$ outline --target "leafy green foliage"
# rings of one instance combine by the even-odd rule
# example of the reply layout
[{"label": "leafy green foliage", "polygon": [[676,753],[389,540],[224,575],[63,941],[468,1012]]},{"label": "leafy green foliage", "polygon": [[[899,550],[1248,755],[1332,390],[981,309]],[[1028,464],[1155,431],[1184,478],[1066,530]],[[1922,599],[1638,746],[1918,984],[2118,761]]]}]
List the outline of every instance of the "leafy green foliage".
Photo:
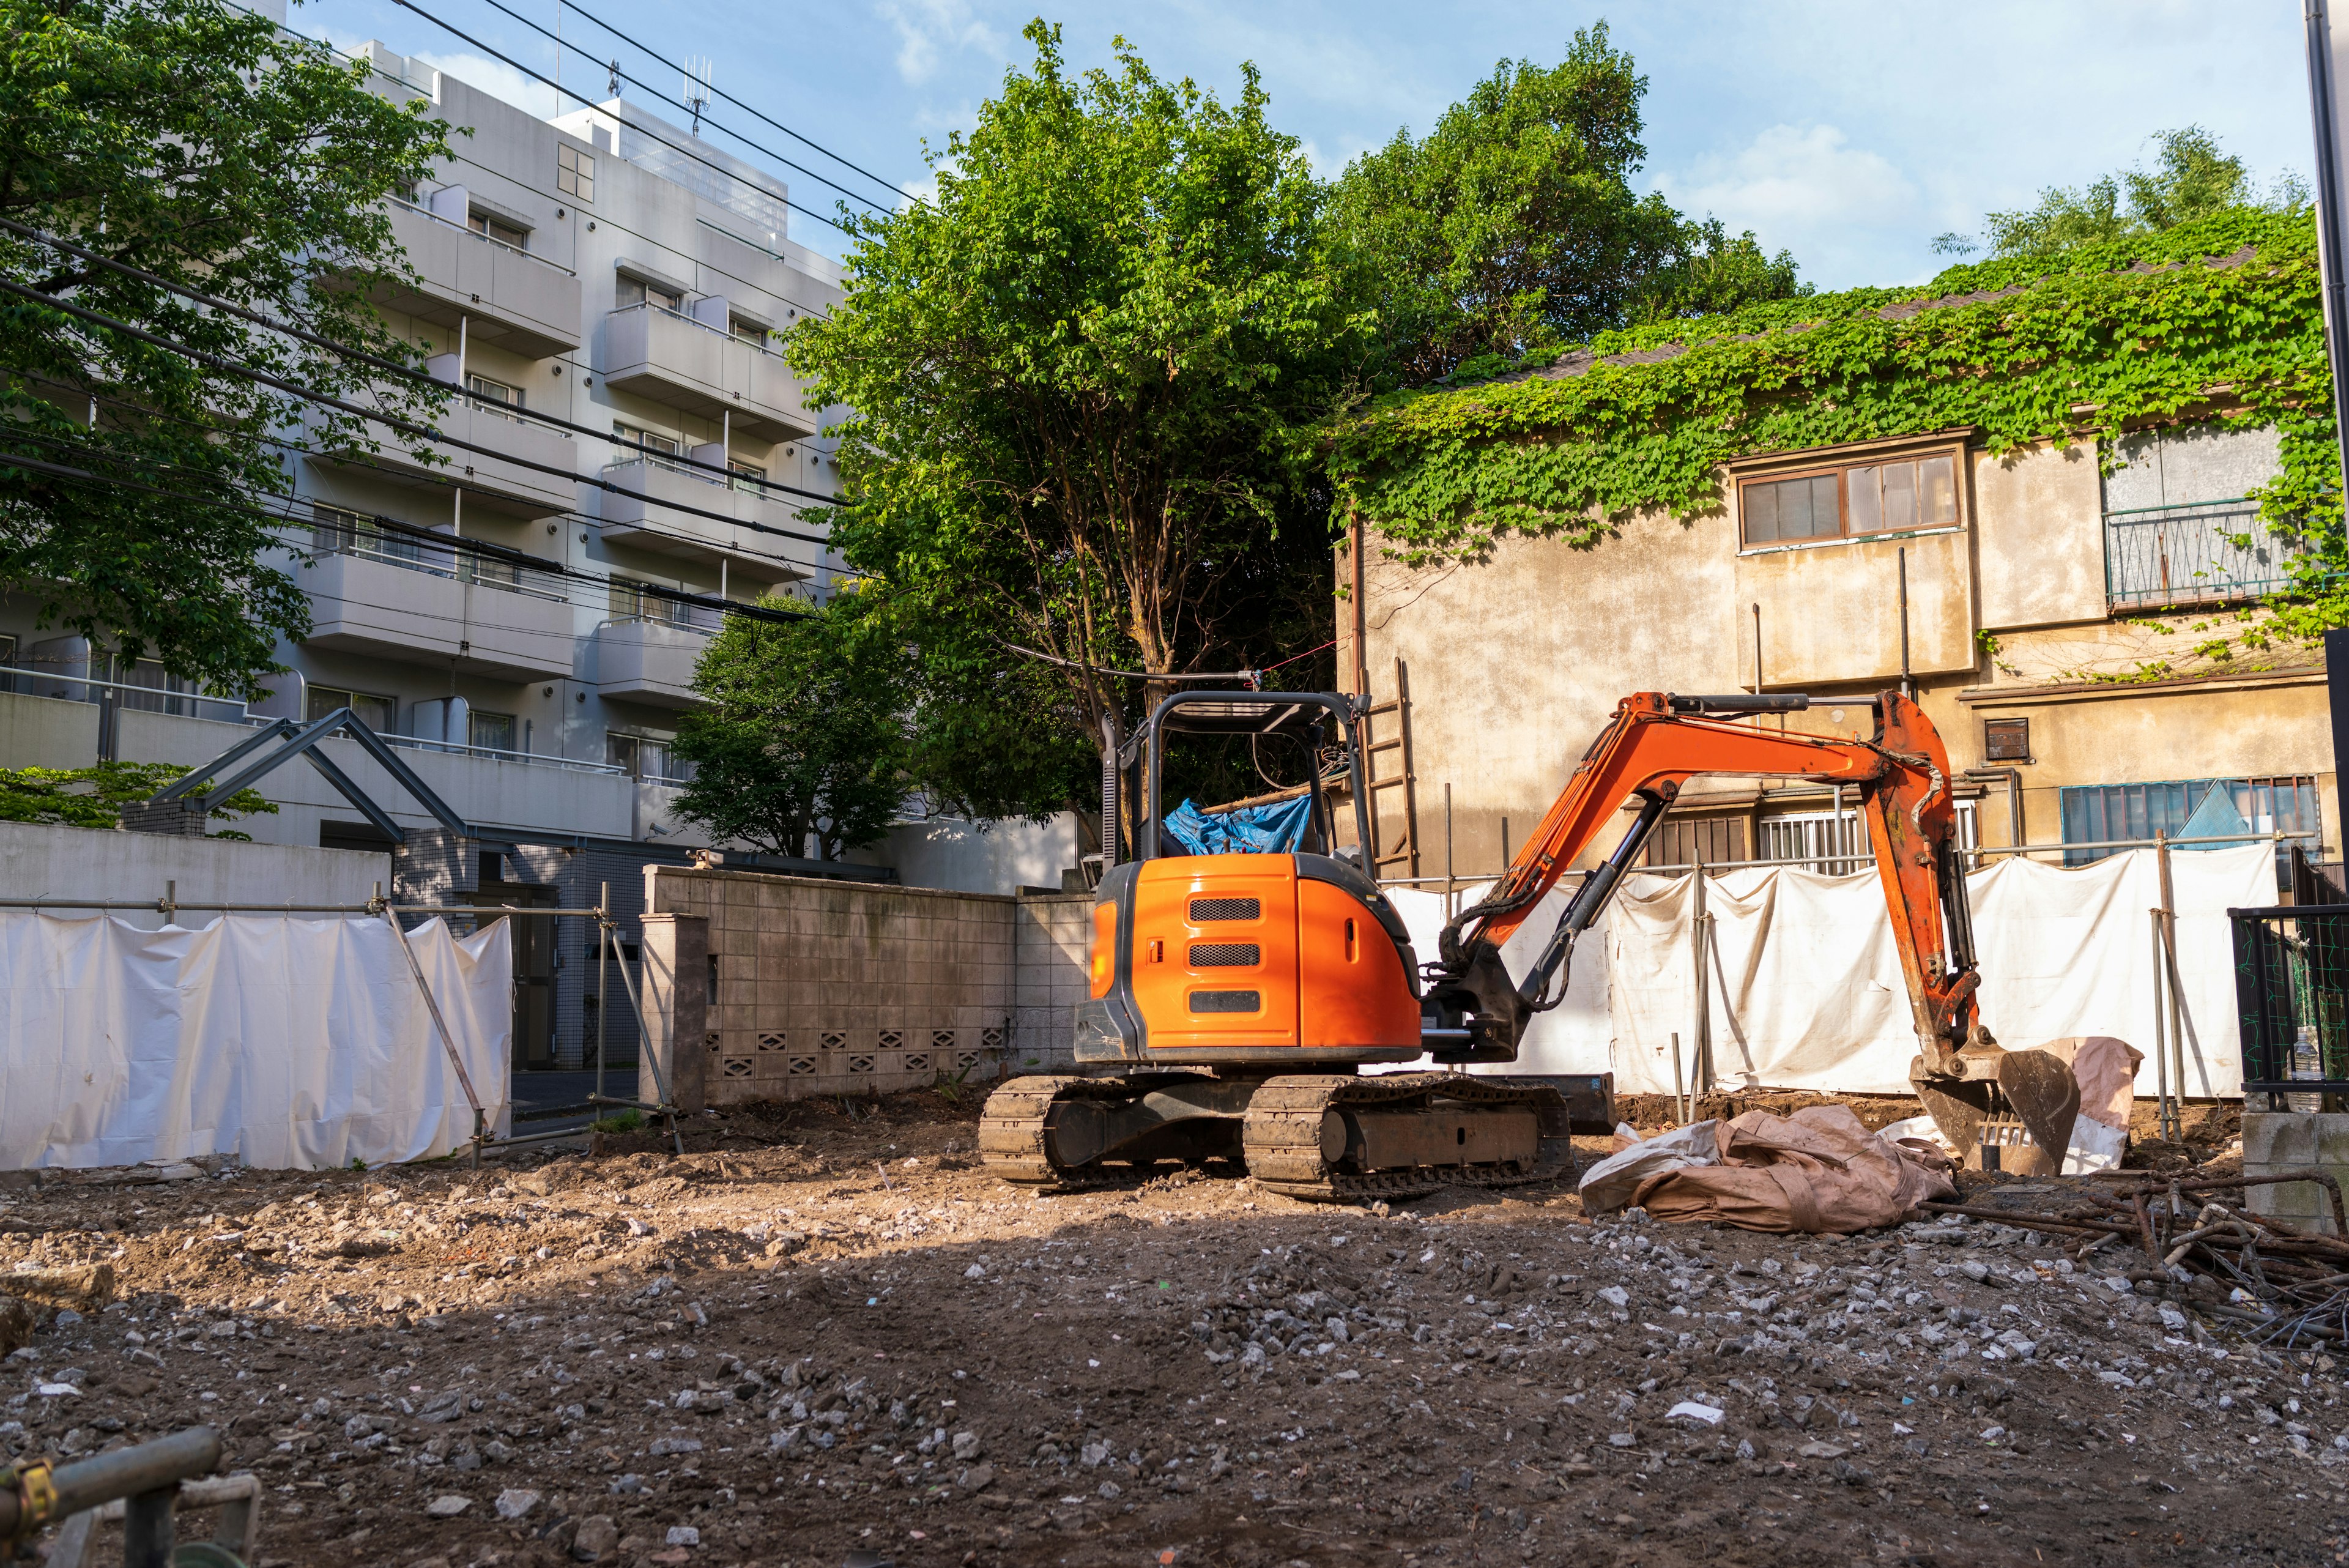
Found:
[{"label": "leafy green foliage", "polygon": [[[64,825],[109,830],[117,826],[123,809],[143,802],[187,774],[187,768],[171,764],[109,762],[78,769],[0,769],[0,821]],[[275,815],[279,808],[251,788],[244,788],[212,807],[207,815],[212,820],[227,821],[253,814]],[[225,831],[212,836],[246,838],[242,832]],[[209,795],[209,784],[196,790],[198,795]]]},{"label": "leafy green foliage", "polygon": [[[367,289],[406,268],[380,202],[428,174],[445,147],[439,125],[364,89],[364,67],[338,64],[323,46],[283,35],[263,16],[212,0],[0,0],[0,214],[171,280],[389,358],[418,362],[365,301]],[[150,654],[174,673],[252,698],[274,663],[275,639],[307,631],[307,604],[289,576],[257,563],[273,538],[254,505],[291,489],[278,441],[305,418],[314,441],[365,445],[358,423],[18,296],[0,296],[0,407],[11,432],[0,457],[0,586],[38,597],[43,624],[62,624],[131,658]],[[345,395],[368,385],[353,363],[43,244],[0,235],[0,278],[312,388]],[[428,418],[433,400],[403,383],[377,395],[383,407]]]},{"label": "leafy green foliage", "polygon": [[[1503,531],[1553,534],[1594,545],[1630,515],[1651,509],[1687,517],[1719,506],[1718,464],[1731,458],[1970,425],[1992,452],[2095,435],[2108,453],[2123,431],[2188,417],[2237,425],[2281,424],[2287,472],[2262,501],[2267,515],[2299,528],[2338,534],[2340,512],[2313,223],[2307,214],[2234,211],[2152,234],[2083,247],[2054,262],[2005,259],[1951,269],[1921,290],[1860,290],[1601,335],[1588,347],[1600,359],[1578,376],[1522,378],[1450,391],[1392,396],[1336,431],[1330,467],[1342,505],[1353,505],[1409,561],[1475,554]],[[1684,350],[1658,363],[1608,363],[1607,356],[1673,344]]]},{"label": "leafy green foliage", "polygon": [[1791,255],[1765,256],[1750,233],[1731,239],[1718,222],[1687,223],[1660,194],[1636,195],[1628,182],[1645,158],[1640,107],[1647,83],[1601,24],[1579,32],[1557,67],[1504,61],[1418,141],[1406,131],[1349,167],[1333,189],[1330,219],[1364,271],[1363,286],[1378,302],[1379,356],[1372,373],[1381,385],[1418,385],[1569,343],[1626,322],[1702,313],[1800,293]]},{"label": "leafy green foliage", "polygon": [[1271,129],[1255,73],[1228,106],[1187,81],[1163,81],[1121,40],[1115,71],[1066,72],[1057,28],[1029,27],[1036,56],[935,160],[937,195],[900,213],[852,220],[857,239],[844,299],[826,318],[804,318],[789,339],[793,360],[819,384],[811,401],[846,405],[840,468],[854,501],[833,515],[834,539],[851,564],[882,580],[885,618],[919,651],[916,769],[925,784],[986,815],[1049,812],[1087,793],[1082,755],[1122,696],[1099,679],[1024,661],[1002,645],[1016,642],[1082,665],[1169,672],[1242,662],[1265,639],[1264,583],[1327,576],[1330,533],[1309,450],[1310,430],[1340,405],[1345,346],[1358,332],[1345,271],[1320,225],[1321,192],[1292,139]]},{"label": "leafy green foliage", "polygon": [[1987,213],[1982,242],[1952,233],[1936,238],[1936,253],[1962,255],[1982,247],[2002,257],[2044,257],[2090,245],[2159,233],[2178,224],[2242,207],[2285,213],[2306,204],[2309,194],[2294,175],[2283,175],[2263,198],[2240,158],[2224,153],[2215,139],[2198,125],[2153,134],[2158,151],[2153,170],[2132,169],[2104,176],[2080,190],[2047,187],[2034,207]]},{"label": "leafy green foliage", "polygon": [[[674,743],[674,754],[698,765],[695,777],[678,794],[676,810],[721,840],[740,840],[771,854],[832,859],[881,837],[905,794],[904,718],[907,699],[903,657],[889,640],[873,635],[854,593],[823,610],[794,614],[782,621],[731,617],[698,662],[695,685],[710,705],[688,716]],[[780,599],[768,599],[771,608],[802,609]]]}]

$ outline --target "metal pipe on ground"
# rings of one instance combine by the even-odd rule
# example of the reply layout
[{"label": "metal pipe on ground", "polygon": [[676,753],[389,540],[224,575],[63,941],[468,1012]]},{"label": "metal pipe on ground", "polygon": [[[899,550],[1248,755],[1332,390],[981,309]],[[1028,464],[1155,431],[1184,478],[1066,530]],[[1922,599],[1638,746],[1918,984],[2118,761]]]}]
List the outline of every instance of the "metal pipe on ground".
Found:
[{"label": "metal pipe on ground", "polygon": [[195,1428],[149,1442],[53,1468],[39,1462],[16,1468],[0,1489],[0,1541],[18,1542],[49,1524],[114,1501],[138,1497],[175,1487],[179,1481],[215,1470],[222,1456],[222,1438],[213,1428]]}]

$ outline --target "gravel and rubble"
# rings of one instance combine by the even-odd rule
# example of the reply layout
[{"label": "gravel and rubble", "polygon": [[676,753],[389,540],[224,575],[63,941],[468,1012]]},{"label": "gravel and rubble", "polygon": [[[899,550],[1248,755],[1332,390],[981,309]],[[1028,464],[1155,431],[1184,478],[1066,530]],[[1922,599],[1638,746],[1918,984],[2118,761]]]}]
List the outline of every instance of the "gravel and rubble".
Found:
[{"label": "gravel and rubble", "polygon": [[[1776,1238],[1627,1219],[1590,1224],[1567,1188],[1444,1193],[1388,1210],[1310,1206],[1186,1172],[1083,1193],[1040,1197],[996,1184],[973,1154],[975,1103],[926,1093],[856,1108],[826,1102],[697,1122],[684,1159],[650,1148],[369,1172],[174,1172],[0,1179],[0,1293],[36,1296],[27,1337],[0,1362],[0,1458],[76,1455],[205,1422],[267,1486],[261,1563],[417,1568],[559,1563],[838,1565],[858,1551],[900,1563],[2325,1563],[2349,1561],[2349,1418],[2336,1356],[2265,1347],[2091,1246],[1959,1215],[1851,1238]],[[2060,1204],[2068,1182],[1970,1187],[1974,1200]]]}]

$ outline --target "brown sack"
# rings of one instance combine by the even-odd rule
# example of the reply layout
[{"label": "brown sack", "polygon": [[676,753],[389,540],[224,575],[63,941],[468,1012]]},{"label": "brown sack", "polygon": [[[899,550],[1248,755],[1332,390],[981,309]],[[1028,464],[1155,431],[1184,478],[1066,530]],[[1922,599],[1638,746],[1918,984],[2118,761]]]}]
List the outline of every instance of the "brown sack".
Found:
[{"label": "brown sack", "polygon": [[1764,1111],[1746,1112],[1719,1129],[1723,1164],[1671,1171],[1642,1182],[1633,1200],[1666,1222],[1723,1221],[1744,1229],[1773,1232],[1849,1232],[1896,1223],[1919,1201],[1956,1196],[1946,1157],[1925,1147],[1897,1143],[1866,1128],[1847,1106],[1832,1105],[1806,1107],[1785,1118]]},{"label": "brown sack", "polygon": [[2072,1068],[2080,1088],[2080,1115],[2122,1133],[2128,1130],[2137,1073],[2145,1054],[2120,1039],[2106,1036],[2055,1039],[2035,1047],[2057,1057]]}]

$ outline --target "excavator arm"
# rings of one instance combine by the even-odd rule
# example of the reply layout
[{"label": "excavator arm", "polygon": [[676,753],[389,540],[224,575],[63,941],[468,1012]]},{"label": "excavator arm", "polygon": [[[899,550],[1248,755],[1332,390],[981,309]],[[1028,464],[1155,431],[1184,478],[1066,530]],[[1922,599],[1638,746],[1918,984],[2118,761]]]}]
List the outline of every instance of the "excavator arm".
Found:
[{"label": "excavator arm", "polygon": [[[1991,1045],[1977,1017],[1974,944],[1956,844],[1947,755],[1937,732],[1914,702],[1894,691],[1874,699],[1875,733],[1868,741],[1770,730],[1728,721],[1730,717],[1804,711],[1806,696],[1686,696],[1645,691],[1625,699],[1495,888],[1444,929],[1438,961],[1429,967],[1428,1007],[1439,1060],[1512,1062],[1529,1018],[1561,1000],[1574,942],[1594,921],[1685,782],[1703,774],[1786,778],[1852,786],[1865,817],[1903,968],[1924,1068],[1936,1076],[1956,1075],[1960,1051]],[[1638,816],[1607,860],[1584,879],[1524,982],[1510,980],[1499,950],[1628,800],[1636,799]]]}]

